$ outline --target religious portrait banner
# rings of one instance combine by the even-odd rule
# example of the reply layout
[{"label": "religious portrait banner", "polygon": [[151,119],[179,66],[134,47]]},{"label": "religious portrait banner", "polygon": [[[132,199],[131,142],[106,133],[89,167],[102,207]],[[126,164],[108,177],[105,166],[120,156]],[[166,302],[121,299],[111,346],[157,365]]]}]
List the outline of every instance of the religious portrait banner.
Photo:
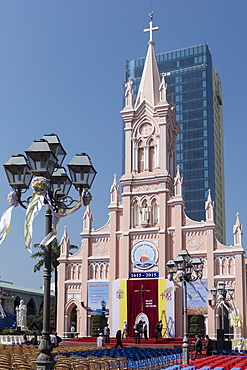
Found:
[{"label": "religious portrait banner", "polygon": [[98,282],[88,282],[88,309],[87,307],[88,314],[93,315],[109,315],[109,282],[102,283]]}]

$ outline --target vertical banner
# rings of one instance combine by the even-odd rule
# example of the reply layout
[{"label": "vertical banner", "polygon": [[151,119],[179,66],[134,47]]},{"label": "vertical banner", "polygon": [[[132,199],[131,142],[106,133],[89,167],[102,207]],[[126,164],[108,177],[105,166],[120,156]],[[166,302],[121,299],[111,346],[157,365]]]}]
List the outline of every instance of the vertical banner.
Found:
[{"label": "vertical banner", "polygon": [[98,282],[92,283],[94,282],[88,282],[88,306],[87,310],[88,314],[93,315],[101,315],[105,316],[105,315],[109,316],[109,282],[102,283]]},{"label": "vertical banner", "polygon": [[162,337],[175,337],[175,332],[174,309],[174,286],[173,282],[172,282],[167,279],[159,279],[158,282],[158,319],[163,321],[162,322],[163,326]]},{"label": "vertical banner", "polygon": [[111,311],[112,323],[111,332],[114,337],[116,333],[119,328],[122,332],[123,328],[123,323],[125,319],[127,322],[127,281],[125,280],[116,280],[112,282],[112,309]]},{"label": "vertical banner", "polygon": [[139,280],[133,279],[127,281],[128,309],[128,321],[129,335],[134,337],[134,331],[133,327],[137,320],[145,320],[148,326],[148,331],[149,337],[155,337],[155,326],[158,320],[158,279],[145,279]]},{"label": "vertical banner", "polygon": [[191,284],[187,284],[187,309],[188,315],[204,315],[208,313],[208,294],[207,279],[202,279],[201,281],[197,280]]}]

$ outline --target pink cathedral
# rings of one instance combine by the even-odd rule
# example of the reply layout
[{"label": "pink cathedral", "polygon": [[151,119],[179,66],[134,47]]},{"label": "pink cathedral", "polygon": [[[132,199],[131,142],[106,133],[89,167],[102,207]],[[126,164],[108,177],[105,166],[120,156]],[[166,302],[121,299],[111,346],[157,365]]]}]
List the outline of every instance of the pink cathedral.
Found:
[{"label": "pink cathedral", "polygon": [[202,280],[188,286],[188,315],[202,315],[204,322],[204,333],[214,338],[221,325],[222,315],[222,308],[209,292],[219,282],[224,282],[226,287],[234,287],[234,296],[235,320],[226,303],[225,308],[227,317],[226,332],[231,332],[234,338],[246,338],[246,273],[244,251],[242,244],[242,228],[238,214],[233,229],[233,245],[227,246],[221,244],[216,237],[216,226],[214,220],[214,204],[209,190],[205,205],[205,221],[195,222],[186,215],[182,191],[183,180],[179,170],[176,166],[176,137],[179,131],[179,127],[176,121],[176,108],[173,100],[167,102],[167,86],[164,75],[160,76],[156,62],[152,32],[157,29],[150,20],[150,36],[145,64],[135,104],[131,80],[126,84],[125,99],[125,106],[121,112],[125,125],[125,171],[120,179],[122,194],[115,174],[110,191],[109,218],[106,224],[97,230],[92,228],[92,214],[88,205],[83,217],[82,244],[80,250],[74,255],[69,254],[70,243],[66,228],[62,239],[58,270],[58,305],[57,330],[59,335],[67,337],[72,321],[72,312],[75,313],[73,324],[79,337],[91,336],[93,316],[98,314],[106,317],[113,336],[127,321],[130,336],[134,336],[133,325],[140,320],[145,320],[148,325],[148,335],[153,338],[156,321],[163,320],[163,337],[183,336],[182,299],[182,289],[167,279],[166,263],[177,256],[182,249],[186,249],[192,257],[200,257],[204,263]]}]

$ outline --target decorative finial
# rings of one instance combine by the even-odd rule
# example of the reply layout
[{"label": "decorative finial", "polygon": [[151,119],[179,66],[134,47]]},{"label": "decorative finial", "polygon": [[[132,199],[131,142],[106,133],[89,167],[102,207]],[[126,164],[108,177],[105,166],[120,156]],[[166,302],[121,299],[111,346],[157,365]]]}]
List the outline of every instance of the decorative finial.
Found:
[{"label": "decorative finial", "polygon": [[159,27],[155,26],[157,27],[153,27],[153,13],[152,11],[149,15],[150,18],[149,27],[148,29],[144,29],[143,32],[149,32],[150,34],[150,38],[149,43],[153,43],[153,34],[152,36],[153,31],[158,31],[159,29]]}]

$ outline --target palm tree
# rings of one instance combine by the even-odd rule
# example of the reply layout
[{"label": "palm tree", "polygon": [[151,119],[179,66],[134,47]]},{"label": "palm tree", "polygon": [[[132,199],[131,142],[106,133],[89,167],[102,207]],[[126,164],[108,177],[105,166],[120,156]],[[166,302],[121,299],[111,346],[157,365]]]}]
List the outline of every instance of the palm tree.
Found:
[{"label": "palm tree", "polygon": [[[60,247],[61,247],[58,243],[56,237],[51,243],[51,272],[55,271],[54,272],[55,290],[55,327],[56,327],[57,305],[57,297],[58,289],[57,285],[58,279],[58,273],[57,268],[59,264],[58,258],[60,257]],[[34,272],[40,271],[41,267],[44,265],[45,261],[45,247],[44,245],[34,244],[34,248],[39,248],[38,252],[35,253],[31,255],[31,258],[38,258],[39,260],[34,266]],[[77,249],[78,249],[78,247],[74,245],[70,245],[68,250]]]}]

